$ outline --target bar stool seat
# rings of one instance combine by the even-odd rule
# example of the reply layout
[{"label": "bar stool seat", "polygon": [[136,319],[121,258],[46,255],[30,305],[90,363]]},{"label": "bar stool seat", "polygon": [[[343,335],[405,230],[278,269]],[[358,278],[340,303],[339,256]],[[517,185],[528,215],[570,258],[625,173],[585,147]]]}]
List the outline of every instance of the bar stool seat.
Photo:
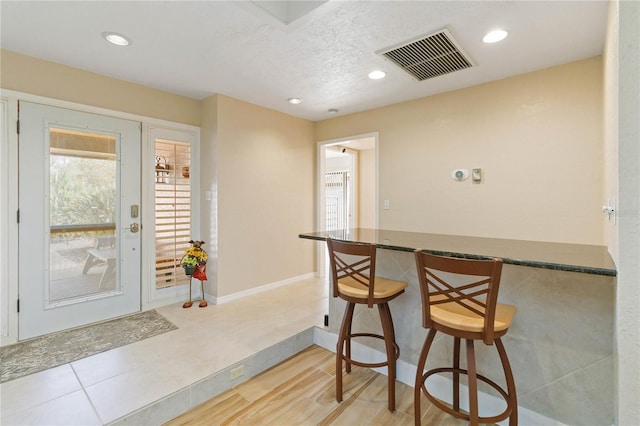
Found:
[{"label": "bar stool seat", "polygon": [[[374,299],[382,299],[395,296],[396,295],[407,287],[407,283],[375,276],[375,281],[373,293]],[[344,296],[361,299],[361,303],[367,303],[369,288],[351,277],[346,277],[338,280],[338,285],[339,293]]]},{"label": "bar stool seat", "polygon": [[[399,348],[395,341],[395,332],[388,302],[403,293],[408,283],[375,276],[376,246],[372,244],[354,243],[339,241],[328,239],[327,244],[329,251],[333,297],[339,297],[347,302],[346,308],[339,334],[336,350],[336,401],[341,402],[343,398],[342,379],[342,365],[344,360],[347,374],[351,372],[351,365],[373,368],[387,366],[388,376],[388,409],[393,412],[395,408],[396,361],[399,357]],[[385,344],[386,360],[378,363],[367,363],[351,359],[351,340],[358,337],[369,337],[383,340]],[[382,326],[382,335],[370,333],[352,333],[352,326],[353,316],[356,303],[372,308],[375,304],[378,308]]]},{"label": "bar stool seat", "polygon": [[[422,299],[423,327],[430,329],[426,339],[418,362],[414,392],[414,408],[415,424],[420,426],[421,420],[420,400],[422,392],[437,407],[455,417],[466,420],[472,425],[483,423],[494,423],[509,418],[509,426],[517,425],[517,401],[515,385],[509,361],[501,339],[507,332],[517,311],[515,306],[497,303],[502,266],[502,259],[480,260],[459,259],[432,255],[416,249],[415,254]],[[506,383],[506,389],[484,376],[477,373],[474,344],[476,340],[496,347],[502,364]],[[423,372],[431,345],[438,331],[454,337],[453,366],[436,368]],[[507,406],[502,413],[489,417],[480,417],[478,411],[478,380],[490,385],[505,399]],[[440,373],[453,373],[453,392],[451,407],[434,397],[425,386],[428,377]],[[469,413],[462,411],[460,407],[460,375],[468,376]],[[460,339],[466,340],[467,369],[460,368]]]},{"label": "bar stool seat", "polygon": [[[484,326],[484,320],[458,304],[453,302],[448,302],[441,304],[431,306],[431,316],[433,321],[450,328],[470,332],[482,333]],[[494,323],[494,331],[497,332],[507,330],[511,324],[516,312],[516,307],[512,305],[502,304],[497,304],[496,309]],[[439,299],[436,297],[431,298],[432,303]]]}]

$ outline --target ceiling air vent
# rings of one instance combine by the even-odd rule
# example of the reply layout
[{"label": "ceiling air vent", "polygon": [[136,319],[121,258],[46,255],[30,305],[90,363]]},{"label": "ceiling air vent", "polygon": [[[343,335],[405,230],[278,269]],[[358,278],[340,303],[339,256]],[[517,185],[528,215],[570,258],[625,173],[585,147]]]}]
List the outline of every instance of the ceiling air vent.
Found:
[{"label": "ceiling air vent", "polygon": [[404,43],[398,47],[394,47],[382,50],[376,53],[384,56],[399,66],[415,78],[420,81],[472,67],[474,63],[467,55],[448,29],[444,29],[438,32],[408,43]]}]

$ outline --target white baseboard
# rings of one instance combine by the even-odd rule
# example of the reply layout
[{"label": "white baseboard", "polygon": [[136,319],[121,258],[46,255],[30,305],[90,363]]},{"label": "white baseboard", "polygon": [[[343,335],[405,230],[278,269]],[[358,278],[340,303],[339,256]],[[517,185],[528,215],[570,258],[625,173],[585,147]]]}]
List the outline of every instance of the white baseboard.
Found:
[{"label": "white baseboard", "polygon": [[[216,297],[205,292],[204,298],[208,303],[216,305],[229,302],[267,291],[303,280],[315,277],[315,272],[305,274],[301,275],[247,290],[221,297]],[[153,309],[172,304],[184,302],[188,300],[188,290],[183,290],[165,297],[159,297],[143,304],[142,309],[144,310]],[[192,299],[196,299],[200,300],[200,286],[192,285]]]},{"label": "white baseboard", "polygon": [[257,294],[296,282],[307,279],[314,278],[314,272],[309,273],[293,277],[280,281],[264,285],[229,295],[220,297],[216,297],[206,294],[206,300],[216,304],[221,304],[226,303],[249,296]]},{"label": "white baseboard", "polygon": [[[563,426],[565,424],[518,405],[518,424],[522,426]],[[443,377],[435,375],[429,378],[429,391],[437,398],[451,404],[451,381]],[[352,356],[356,359],[363,362],[379,362],[386,359],[386,354],[354,341],[352,341]],[[505,403],[503,399],[479,391],[478,398],[478,404],[488,413],[498,413],[504,411]],[[397,380],[409,386],[414,387],[417,367],[399,359],[396,365],[396,374]],[[317,327],[314,330],[314,344],[336,353],[337,335],[329,332],[325,329]],[[468,409],[464,401],[468,401],[467,386],[461,385],[460,394],[461,408]],[[386,376],[386,367],[372,369]],[[497,424],[508,425],[508,419]]]}]

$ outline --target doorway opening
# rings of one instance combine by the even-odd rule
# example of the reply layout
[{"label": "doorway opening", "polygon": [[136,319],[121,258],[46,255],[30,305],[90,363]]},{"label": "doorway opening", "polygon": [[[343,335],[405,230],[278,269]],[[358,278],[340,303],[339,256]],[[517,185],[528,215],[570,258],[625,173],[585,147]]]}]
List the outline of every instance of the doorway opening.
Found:
[{"label": "doorway opening", "polygon": [[[378,162],[377,151],[378,135],[374,133],[342,139],[319,142],[318,147],[318,157],[319,161],[318,174],[318,215],[317,230],[321,231],[354,228],[377,228],[377,166]],[[318,275],[324,277],[328,276],[328,268],[326,244],[320,244],[318,251]]]}]

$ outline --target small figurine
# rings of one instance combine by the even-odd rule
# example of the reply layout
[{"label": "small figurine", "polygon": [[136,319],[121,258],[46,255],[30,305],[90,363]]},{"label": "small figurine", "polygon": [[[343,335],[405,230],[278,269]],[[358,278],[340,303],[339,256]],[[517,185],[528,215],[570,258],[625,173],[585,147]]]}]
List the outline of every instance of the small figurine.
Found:
[{"label": "small figurine", "polygon": [[198,307],[206,307],[208,304],[205,299],[204,292],[204,283],[207,279],[206,274],[206,265],[208,257],[207,252],[201,247],[206,242],[190,240],[189,243],[192,245],[187,249],[185,254],[181,260],[181,264],[185,270],[185,274],[189,277],[189,300],[183,304],[183,308],[188,308],[192,306],[191,291],[192,278],[195,278],[201,281],[201,291],[202,299]]}]

